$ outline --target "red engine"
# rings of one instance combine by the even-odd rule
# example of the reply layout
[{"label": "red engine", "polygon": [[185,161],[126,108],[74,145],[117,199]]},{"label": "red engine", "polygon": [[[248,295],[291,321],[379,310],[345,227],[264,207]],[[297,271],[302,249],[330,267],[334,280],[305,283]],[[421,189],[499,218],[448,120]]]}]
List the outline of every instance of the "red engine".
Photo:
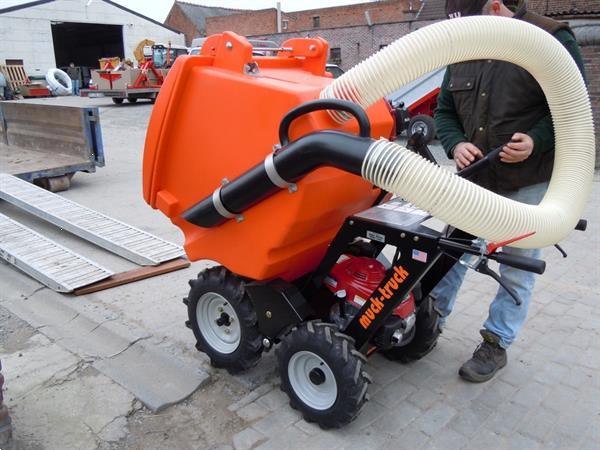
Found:
[{"label": "red engine", "polygon": [[[360,257],[348,255],[343,255],[331,271],[330,276],[325,279],[324,284],[334,294],[342,290],[346,292],[346,298],[348,302],[356,308],[360,309],[385,277],[386,270],[383,264],[375,259],[367,257]],[[396,308],[392,314],[406,320],[415,313],[415,301],[413,293],[411,291]]]}]

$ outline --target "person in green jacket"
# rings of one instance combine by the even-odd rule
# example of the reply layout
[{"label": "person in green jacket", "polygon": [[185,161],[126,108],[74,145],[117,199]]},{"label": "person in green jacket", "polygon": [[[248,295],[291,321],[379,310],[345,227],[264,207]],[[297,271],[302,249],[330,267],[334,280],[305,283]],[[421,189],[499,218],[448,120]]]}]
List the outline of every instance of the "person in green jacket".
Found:
[{"label": "person in green jacket", "polygon": [[[554,157],[554,131],[548,106],[543,91],[533,77],[524,69],[508,62],[492,60],[478,60],[455,64],[448,67],[442,85],[435,117],[436,129],[443,148],[459,169],[465,168],[498,146],[503,146],[499,162],[476,174],[472,179],[477,184],[501,195],[527,204],[538,204],[544,196],[552,173]],[[496,372],[507,364],[506,350],[514,341],[526,318],[535,280],[534,274],[507,266],[500,265],[500,273],[503,281],[518,294],[523,304],[518,307],[506,290],[500,286],[489,308],[489,315],[480,332],[483,339],[471,358],[460,367],[459,375],[467,381],[483,382],[492,378]],[[475,15],[488,15],[510,17],[536,25],[554,36],[571,54],[583,75],[583,63],[579,49],[572,32],[567,25],[528,11],[525,1],[516,2],[497,0],[446,0],[446,12],[450,18]],[[450,313],[467,270],[466,266],[459,261],[430,293],[442,327]],[[504,252],[536,258],[541,257],[541,249],[523,249],[504,247]]]}]

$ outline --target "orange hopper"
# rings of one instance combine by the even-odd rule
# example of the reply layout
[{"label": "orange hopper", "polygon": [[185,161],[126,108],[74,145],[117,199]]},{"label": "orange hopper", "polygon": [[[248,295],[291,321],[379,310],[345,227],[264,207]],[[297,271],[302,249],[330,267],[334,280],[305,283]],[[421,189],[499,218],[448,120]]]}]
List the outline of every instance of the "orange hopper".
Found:
[{"label": "orange hopper", "polygon": [[[323,39],[292,39],[284,42],[277,56],[253,56],[252,47],[245,38],[227,32],[209,37],[204,43],[201,56],[178,57],[165,82],[153,110],[145,142],[143,177],[143,197],[152,207],[160,209],[185,234],[185,250],[191,260],[207,259],[216,261],[239,275],[257,280],[264,280],[278,277],[291,281],[315,269],[345,218],[372,205],[380,191],[361,178],[332,168],[321,168],[300,179],[296,193],[283,190],[244,212],[243,216],[213,228],[202,228],[181,219],[182,212],[213,192],[221,183],[235,178],[264,160],[278,142],[278,127],[283,116],[292,108],[319,97],[319,92],[333,80],[324,70],[329,47]],[[358,128],[354,118],[343,127],[334,122],[325,111],[317,111],[301,117],[291,124],[290,140],[322,129],[339,129],[356,133]],[[382,100],[368,109],[373,138],[389,137],[393,129],[393,120],[386,102]]]}]

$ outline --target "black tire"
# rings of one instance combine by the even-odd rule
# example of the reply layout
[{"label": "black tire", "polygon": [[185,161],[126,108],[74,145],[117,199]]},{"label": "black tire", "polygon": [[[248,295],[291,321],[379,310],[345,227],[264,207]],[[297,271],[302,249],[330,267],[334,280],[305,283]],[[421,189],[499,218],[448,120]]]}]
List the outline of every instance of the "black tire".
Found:
[{"label": "black tire", "polygon": [[418,115],[413,117],[410,121],[408,126],[407,133],[409,138],[415,133],[420,132],[423,134],[425,143],[431,142],[435,136],[435,123],[433,118],[427,115]]},{"label": "black tire", "polygon": [[433,304],[433,298],[427,295],[420,304],[416,316],[414,337],[406,346],[394,347],[383,352],[388,359],[405,363],[412,362],[422,358],[435,348],[440,333],[439,324],[439,315]]},{"label": "black tire", "polygon": [[[218,266],[202,271],[196,280],[190,280],[191,291],[184,302],[187,306],[189,320],[185,322],[187,327],[192,329],[197,341],[196,348],[210,357],[211,363],[214,367],[223,368],[233,374],[246,370],[256,365],[261,356],[263,350],[262,337],[258,330],[258,322],[256,313],[246,292],[242,280],[222,266]],[[221,317],[215,317],[216,327],[208,329],[201,329],[198,322],[199,318],[204,323],[210,323],[211,317],[207,318],[206,309],[203,305],[198,309],[199,302],[222,301],[231,315],[221,311]],[[220,331],[221,327],[236,329],[235,333],[238,337],[237,344],[220,343],[216,334],[212,334],[212,330],[216,329]],[[222,346],[228,345],[236,348],[223,350]],[[225,323],[219,324],[218,320],[222,320],[225,314]],[[234,320],[238,320],[238,325],[234,325]]]},{"label": "black tire", "polygon": [[124,102],[124,98],[122,98],[112,97],[112,102],[115,104],[119,105],[123,103]]},{"label": "black tire", "polygon": [[[352,338],[339,332],[335,325],[315,320],[300,324],[285,336],[276,351],[281,381],[281,389],[290,397],[290,406],[300,411],[307,422],[317,422],[322,429],[337,428],[350,422],[357,416],[368,398],[367,390],[371,380],[364,368],[366,357],[354,349],[354,342]],[[318,367],[311,369],[310,374],[304,373],[305,384],[317,386],[328,382],[326,373],[332,374],[335,380],[335,391],[329,392],[332,404],[316,408],[302,399],[302,393],[297,392],[294,386],[298,386],[297,377],[289,378],[294,367],[311,367],[299,363],[295,364],[299,357],[304,357],[308,354],[316,355],[322,362],[325,371],[321,371],[322,381],[313,381],[312,374]],[[316,390],[315,398],[324,399]]]},{"label": "black tire", "polygon": [[127,99],[129,103],[136,103],[138,99],[137,97],[128,97]]}]

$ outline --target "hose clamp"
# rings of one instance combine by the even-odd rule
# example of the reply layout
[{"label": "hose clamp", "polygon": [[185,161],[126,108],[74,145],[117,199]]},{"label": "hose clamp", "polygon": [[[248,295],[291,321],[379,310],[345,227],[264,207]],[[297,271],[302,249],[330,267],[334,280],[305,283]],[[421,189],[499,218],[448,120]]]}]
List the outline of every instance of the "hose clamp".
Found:
[{"label": "hose clamp", "polygon": [[220,193],[222,186],[220,186],[212,193],[212,201],[215,208],[220,215],[228,219],[235,217],[237,215],[227,210],[227,209],[222,202]]},{"label": "hose clamp", "polygon": [[270,181],[276,186],[283,189],[287,189],[291,193],[297,192],[297,184],[288,182],[280,176],[274,164],[274,153],[271,153],[265,158],[264,163],[265,171]]}]

